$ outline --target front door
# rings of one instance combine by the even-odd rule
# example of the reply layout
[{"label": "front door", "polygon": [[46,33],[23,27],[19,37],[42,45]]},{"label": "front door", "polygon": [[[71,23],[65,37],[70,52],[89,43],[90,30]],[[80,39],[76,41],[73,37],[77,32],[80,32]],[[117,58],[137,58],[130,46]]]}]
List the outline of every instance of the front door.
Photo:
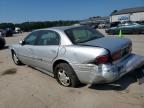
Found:
[{"label": "front door", "polygon": [[24,41],[23,45],[22,43],[18,50],[18,55],[20,59],[21,57],[21,61],[25,64],[27,64],[33,66],[34,64],[34,57],[33,50],[36,46],[35,45],[37,38],[37,32],[33,32],[27,36],[24,40]]}]

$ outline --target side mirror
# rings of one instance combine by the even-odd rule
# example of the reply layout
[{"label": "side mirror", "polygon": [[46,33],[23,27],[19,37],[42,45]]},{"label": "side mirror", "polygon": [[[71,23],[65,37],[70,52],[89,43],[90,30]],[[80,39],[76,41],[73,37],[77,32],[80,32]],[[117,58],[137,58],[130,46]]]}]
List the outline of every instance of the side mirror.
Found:
[{"label": "side mirror", "polygon": [[19,43],[19,44],[24,45],[25,44],[24,40],[21,40]]}]

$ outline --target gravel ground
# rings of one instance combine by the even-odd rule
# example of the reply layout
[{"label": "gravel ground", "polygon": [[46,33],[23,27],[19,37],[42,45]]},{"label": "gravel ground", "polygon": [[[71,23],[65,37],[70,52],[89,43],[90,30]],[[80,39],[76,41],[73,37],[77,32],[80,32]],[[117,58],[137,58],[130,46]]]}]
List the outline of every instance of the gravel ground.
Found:
[{"label": "gravel ground", "polygon": [[[113,108],[115,107],[120,108],[144,108],[144,84],[140,85],[139,86],[136,78],[134,74],[127,75],[122,78],[116,82],[109,84],[94,85],[90,86],[82,85],[78,88],[67,88],[62,86],[57,83],[55,79],[34,69],[27,66],[17,66],[13,63],[9,49],[8,50],[6,46],[4,49],[0,50],[0,108],[59,108]],[[133,52],[137,54],[144,55],[144,35],[128,35],[124,37],[130,38],[133,42]],[[22,33],[24,34],[18,34],[13,37],[6,37],[7,45],[7,46],[14,43],[17,43],[25,37],[27,33]],[[100,30],[101,32],[105,34],[104,30]]]}]

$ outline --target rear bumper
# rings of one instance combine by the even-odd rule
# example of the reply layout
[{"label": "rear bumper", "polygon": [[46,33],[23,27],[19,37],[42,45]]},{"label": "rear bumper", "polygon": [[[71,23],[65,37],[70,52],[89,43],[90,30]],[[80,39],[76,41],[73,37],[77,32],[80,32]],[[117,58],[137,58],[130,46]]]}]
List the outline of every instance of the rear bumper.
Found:
[{"label": "rear bumper", "polygon": [[81,82],[86,84],[93,83],[105,83],[112,82],[120,78],[124,75],[136,69],[142,67],[140,66],[144,65],[144,57],[142,56],[137,55],[133,54],[130,54],[130,55],[112,64],[111,63],[99,65],[98,66],[93,64],[71,64],[76,73],[78,77]]}]

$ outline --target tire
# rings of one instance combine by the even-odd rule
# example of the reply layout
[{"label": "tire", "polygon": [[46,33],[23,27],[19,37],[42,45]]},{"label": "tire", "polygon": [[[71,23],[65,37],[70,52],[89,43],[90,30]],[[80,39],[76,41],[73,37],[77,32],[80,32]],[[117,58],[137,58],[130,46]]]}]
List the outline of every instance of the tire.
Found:
[{"label": "tire", "polygon": [[5,44],[3,41],[0,41],[0,49],[4,48]]},{"label": "tire", "polygon": [[80,83],[80,82],[76,75],[74,71],[70,65],[66,63],[61,63],[57,65],[56,66],[54,70],[54,75],[56,79],[58,82],[59,83],[64,86],[67,87],[78,87]]},{"label": "tire", "polygon": [[17,65],[22,65],[23,64],[18,58],[16,55],[16,54],[13,50],[12,55],[13,62]]}]

